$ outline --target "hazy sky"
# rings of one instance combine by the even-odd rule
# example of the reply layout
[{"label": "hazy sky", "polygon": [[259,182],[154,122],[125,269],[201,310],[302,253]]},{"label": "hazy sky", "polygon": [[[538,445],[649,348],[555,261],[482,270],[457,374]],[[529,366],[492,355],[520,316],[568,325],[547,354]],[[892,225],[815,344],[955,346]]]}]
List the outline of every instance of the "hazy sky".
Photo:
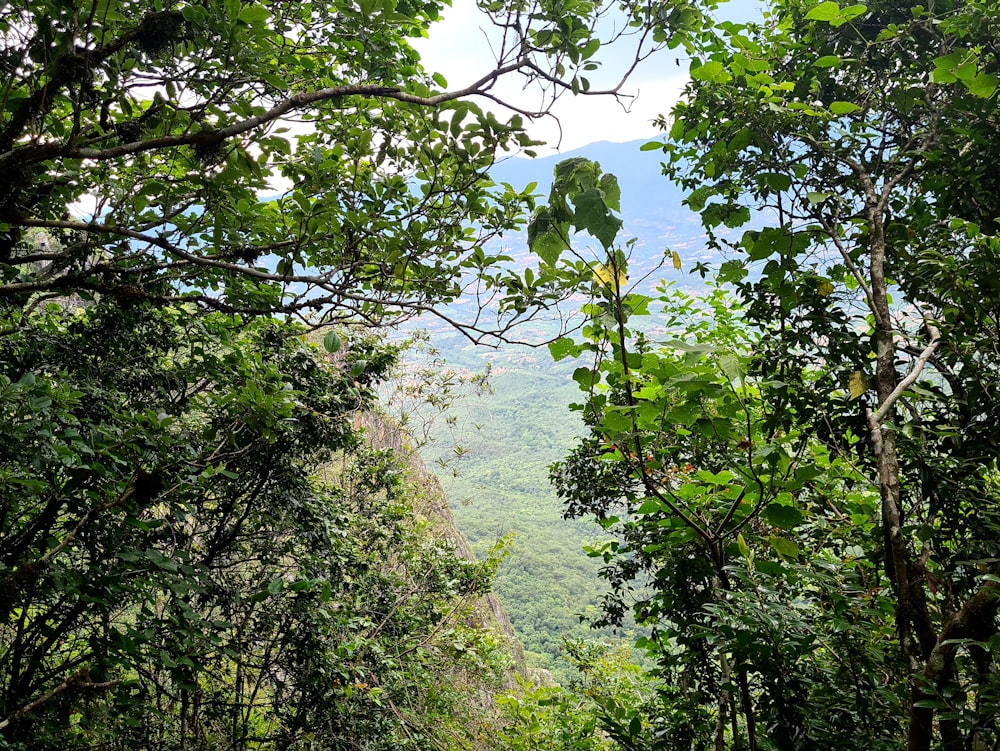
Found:
[{"label": "hazy sky", "polygon": [[[553,111],[558,115],[562,131],[560,150],[567,151],[600,140],[623,142],[657,135],[659,131],[651,122],[655,117],[668,112],[687,80],[688,61],[681,52],[666,50],[643,63],[622,91],[636,97],[629,102],[629,112],[611,97],[563,95]],[[453,7],[445,9],[443,21],[431,27],[429,40],[422,40],[416,45],[427,69],[441,73],[447,78],[450,90],[466,86],[491,69],[495,63],[489,37],[482,29],[486,27],[473,0],[453,0]],[[602,70],[590,76],[592,86],[608,85],[612,79],[617,80],[627,65],[627,42],[622,42],[618,53],[601,49],[597,56],[603,61]],[[517,82],[512,81],[497,90],[503,97],[529,110],[538,109],[539,96],[537,92],[522,89]],[[542,118],[529,127],[534,136],[554,146],[559,139],[559,125],[550,118]],[[480,101],[482,106],[499,110],[493,103]]]},{"label": "hazy sky", "polygon": [[[659,130],[651,122],[657,116],[668,113],[687,81],[690,62],[683,50],[663,50],[641,64],[624,88],[624,93],[636,95],[627,112],[610,97],[563,97],[554,108],[562,126],[561,151],[568,151],[596,141],[624,142],[659,135]],[[445,9],[443,21],[432,26],[429,38],[416,44],[428,69],[446,76],[450,90],[468,85],[492,69],[495,60],[490,47],[491,39],[482,29],[488,27],[478,10],[475,0],[452,0],[453,6]],[[616,82],[631,59],[627,43],[622,43],[616,51],[600,50],[598,56],[602,61],[603,81],[597,73],[590,77],[594,86]],[[717,18],[740,22],[760,19],[767,0],[727,0],[715,13]],[[497,92],[528,109],[538,109],[538,96],[512,82]],[[554,147],[560,136],[559,127],[549,117],[531,124],[531,133]],[[487,102],[480,102],[484,105],[497,106]]]}]

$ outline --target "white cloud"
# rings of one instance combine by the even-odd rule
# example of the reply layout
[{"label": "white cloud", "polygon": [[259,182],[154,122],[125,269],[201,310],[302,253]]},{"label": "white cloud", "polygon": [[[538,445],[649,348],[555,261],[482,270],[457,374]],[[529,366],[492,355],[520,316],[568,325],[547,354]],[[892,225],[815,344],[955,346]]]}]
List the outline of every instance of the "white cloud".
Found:
[{"label": "white cloud", "polygon": [[[559,122],[551,117],[540,118],[529,125],[530,134],[553,147],[558,143],[560,151],[568,151],[596,141],[622,142],[657,135],[658,130],[652,123],[657,116],[667,114],[678,98],[687,79],[687,62],[677,58],[669,49],[641,63],[621,92],[632,96],[617,101],[612,96],[562,96],[551,110]],[[443,20],[431,27],[428,39],[414,43],[427,69],[445,75],[451,90],[467,86],[494,67],[499,39],[472,0],[454,0],[454,7],[445,9]],[[614,85],[630,62],[632,51],[625,40],[615,49],[601,49],[602,69],[594,74],[591,82],[594,89]],[[536,88],[523,88],[518,80],[509,80],[498,85],[495,92],[500,98],[526,110],[539,109],[542,93]],[[490,102],[480,102],[485,106],[502,115],[500,107]]]}]

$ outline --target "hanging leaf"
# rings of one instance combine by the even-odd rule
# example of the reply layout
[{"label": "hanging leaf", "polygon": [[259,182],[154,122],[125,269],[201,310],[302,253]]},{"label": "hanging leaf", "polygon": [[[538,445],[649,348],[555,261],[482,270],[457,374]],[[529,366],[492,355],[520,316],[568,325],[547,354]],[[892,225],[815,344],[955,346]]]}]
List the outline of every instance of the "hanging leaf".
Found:
[{"label": "hanging leaf", "polygon": [[673,267],[677,270],[682,270],[682,264],[681,259],[677,251],[672,251],[672,261]]},{"label": "hanging leaf", "polygon": [[801,523],[803,519],[803,514],[795,507],[772,502],[764,511],[764,516],[768,522],[777,527],[784,530],[791,530]]},{"label": "hanging leaf", "polygon": [[794,542],[785,538],[775,537],[769,537],[768,542],[780,557],[790,559],[796,559],[799,554],[799,546]]},{"label": "hanging leaf", "polygon": [[744,559],[749,560],[751,559],[751,552],[747,543],[741,532],[737,537],[737,545],[740,552]]},{"label": "hanging leaf", "polygon": [[869,389],[867,378],[863,371],[854,371],[849,378],[849,383],[850,399],[853,400],[859,397]]},{"label": "hanging leaf", "polygon": [[336,353],[341,349],[342,345],[341,337],[334,331],[329,331],[324,338],[324,348],[330,353]]}]

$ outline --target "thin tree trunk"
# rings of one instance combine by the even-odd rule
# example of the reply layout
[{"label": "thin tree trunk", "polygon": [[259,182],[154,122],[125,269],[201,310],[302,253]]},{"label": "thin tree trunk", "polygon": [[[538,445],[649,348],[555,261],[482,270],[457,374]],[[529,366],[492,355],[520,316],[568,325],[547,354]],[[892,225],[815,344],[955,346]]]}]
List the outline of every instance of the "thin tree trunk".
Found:
[{"label": "thin tree trunk", "polygon": [[876,354],[875,386],[881,420],[869,412],[871,439],[877,462],[883,532],[887,551],[886,570],[893,583],[897,600],[896,629],[911,677],[908,714],[907,751],[929,751],[933,737],[933,710],[919,705],[926,698],[924,678],[918,674],[937,642],[924,597],[922,567],[915,562],[902,531],[904,521],[901,509],[900,470],[894,427],[884,427],[885,423],[893,424],[896,417],[894,401],[899,378],[896,368],[895,333],[888,301],[888,283],[885,275],[886,243],[883,220],[884,209],[865,174],[862,179],[867,182],[869,201],[866,213],[869,232],[871,302],[875,325],[874,341]]}]

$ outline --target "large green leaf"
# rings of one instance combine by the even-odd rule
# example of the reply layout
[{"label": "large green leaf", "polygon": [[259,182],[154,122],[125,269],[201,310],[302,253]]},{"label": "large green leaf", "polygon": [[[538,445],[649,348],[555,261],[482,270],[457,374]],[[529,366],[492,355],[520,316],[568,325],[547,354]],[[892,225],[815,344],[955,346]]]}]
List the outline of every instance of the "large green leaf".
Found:
[{"label": "large green leaf", "polygon": [[798,509],[793,506],[776,503],[772,503],[765,508],[763,513],[768,522],[784,530],[791,530],[801,524],[804,518],[802,513]]}]

